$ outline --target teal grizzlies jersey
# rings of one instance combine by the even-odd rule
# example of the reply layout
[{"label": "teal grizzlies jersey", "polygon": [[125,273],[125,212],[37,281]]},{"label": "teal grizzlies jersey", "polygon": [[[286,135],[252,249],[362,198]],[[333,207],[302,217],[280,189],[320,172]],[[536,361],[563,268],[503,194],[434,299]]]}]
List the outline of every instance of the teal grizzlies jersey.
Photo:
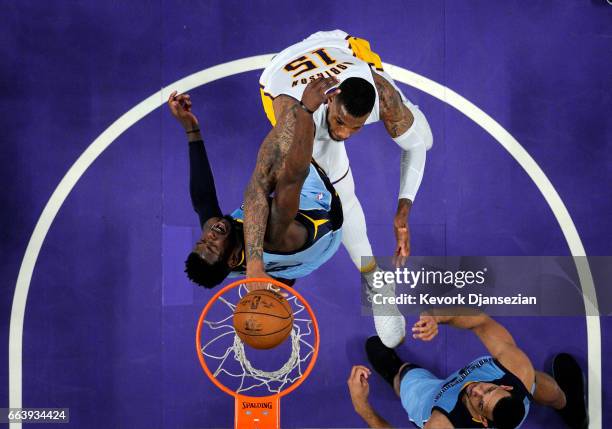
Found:
[{"label": "teal grizzlies jersey", "polygon": [[517,377],[502,366],[497,360],[490,356],[484,356],[479,358],[452,374],[444,380],[434,377],[431,373],[419,368],[411,370],[402,379],[401,395],[402,403],[408,414],[410,419],[420,427],[424,426],[434,410],[441,412],[450,420],[454,427],[461,428],[476,428],[485,426],[473,419],[462,402],[465,387],[472,382],[487,382],[499,385],[513,386],[513,393],[523,399],[525,410],[525,416],[527,416],[532,398],[531,394]]},{"label": "teal grizzlies jersey", "polygon": [[[343,220],[342,208],[339,197],[324,172],[313,161],[301,191],[299,209],[295,220],[301,223],[306,229],[308,234],[306,242],[302,248],[293,252],[276,252],[264,251],[263,259],[265,266],[265,271],[272,277],[287,279],[294,279],[306,276],[319,267],[333,256],[339,247],[341,240],[341,228]],[[235,277],[246,274],[246,266],[242,264],[229,275]],[[241,222],[244,217],[243,208],[234,211],[231,216]]]}]

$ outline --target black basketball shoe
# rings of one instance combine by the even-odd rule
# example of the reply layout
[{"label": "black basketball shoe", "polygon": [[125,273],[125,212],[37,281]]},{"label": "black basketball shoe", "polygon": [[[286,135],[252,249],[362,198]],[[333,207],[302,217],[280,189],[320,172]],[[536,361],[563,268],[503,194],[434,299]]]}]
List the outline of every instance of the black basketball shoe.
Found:
[{"label": "black basketball shoe", "polygon": [[393,349],[386,347],[378,336],[371,336],[366,342],[365,347],[368,359],[375,371],[393,387],[393,382],[395,375],[399,372],[400,368],[403,363]]},{"label": "black basketball shoe", "polygon": [[573,429],[588,429],[589,420],[585,390],[585,377],[580,367],[574,358],[570,355],[566,353],[560,353],[554,357],[552,367],[552,375],[565,394],[567,402],[565,407],[558,411],[567,425]]}]

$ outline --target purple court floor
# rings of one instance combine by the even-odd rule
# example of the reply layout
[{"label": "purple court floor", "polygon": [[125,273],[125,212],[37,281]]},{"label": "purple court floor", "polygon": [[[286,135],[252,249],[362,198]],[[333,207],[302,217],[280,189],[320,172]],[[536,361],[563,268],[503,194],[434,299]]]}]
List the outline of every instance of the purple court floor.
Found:
[{"label": "purple court floor", "polygon": [[[603,0],[565,2],[407,1],[324,3],[210,1],[205,2],[40,2],[0,2],[0,119],[2,134],[0,149],[1,214],[0,315],[0,407],[69,407],[73,428],[199,428],[232,427],[233,402],[204,376],[194,350],[195,321],[212,293],[189,285],[181,266],[199,226],[189,201],[187,144],[183,133],[159,98],[149,114],[139,103],[193,73],[230,61],[279,51],[317,31],[339,28],[369,40],[385,62],[414,72],[451,89],[489,115],[515,138],[549,179],[568,211],[580,239],[572,241],[590,255],[612,255],[612,6]],[[435,138],[411,217],[412,253],[420,255],[571,255],[570,246],[550,206],[530,176],[498,141],[463,113],[425,92],[399,82],[403,91],[427,116]],[[360,313],[359,276],[343,247],[331,261],[296,286],[315,309],[321,329],[320,357],[310,379],[282,401],[282,423],[287,428],[364,427],[353,410],[345,383],[352,365],[366,362],[362,344],[374,331],[372,320]],[[239,206],[260,143],[269,129],[259,98],[258,69],[199,85],[190,91],[216,177],[222,207],[228,212]],[[591,323],[589,337],[585,317],[519,317],[502,320],[539,370],[547,367],[553,354],[566,350],[576,355],[599,395],[592,428],[607,428],[612,417],[611,371],[612,319],[607,315]],[[388,257],[394,246],[392,226],[399,181],[399,151],[380,123],[367,127],[346,144],[375,254]],[[398,350],[404,358],[446,375],[485,351],[469,333],[442,329],[438,339],[428,344],[406,341]],[[396,427],[412,427],[398,400],[380,378],[372,378],[370,396],[374,407]],[[524,428],[564,427],[555,414],[548,409],[534,406]],[[98,139],[113,143],[98,154],[87,148]],[[82,176],[65,175],[78,158]]]}]

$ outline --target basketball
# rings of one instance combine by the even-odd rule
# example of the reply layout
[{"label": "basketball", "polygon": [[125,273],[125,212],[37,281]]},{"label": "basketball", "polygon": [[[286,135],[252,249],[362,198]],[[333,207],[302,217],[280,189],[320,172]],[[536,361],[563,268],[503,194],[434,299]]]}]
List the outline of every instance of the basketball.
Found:
[{"label": "basketball", "polygon": [[248,345],[257,349],[271,349],[282,343],[289,335],[293,326],[293,314],[290,304],[284,297],[277,293],[269,290],[255,290],[244,296],[238,303],[234,312],[233,319],[234,329],[241,340]]}]

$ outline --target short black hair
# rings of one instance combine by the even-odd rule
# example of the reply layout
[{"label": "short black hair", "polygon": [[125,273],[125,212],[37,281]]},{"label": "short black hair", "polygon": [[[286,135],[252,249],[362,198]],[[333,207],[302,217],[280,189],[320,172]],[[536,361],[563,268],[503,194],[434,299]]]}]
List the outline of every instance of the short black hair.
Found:
[{"label": "short black hair", "polygon": [[356,77],[351,77],[346,79],[340,84],[339,89],[342,91],[337,96],[337,98],[346,109],[349,114],[354,117],[361,117],[371,112],[374,106],[376,94],[373,85],[365,79]]},{"label": "short black hair", "polygon": [[206,262],[197,252],[191,252],[188,256],[185,262],[185,272],[190,280],[197,284],[206,288],[212,288],[218,285],[227,277],[231,270],[224,259],[221,259],[213,264]]},{"label": "short black hair", "polygon": [[514,429],[522,422],[525,416],[525,407],[523,401],[516,396],[511,394],[510,396],[500,399],[495,406],[492,412],[493,423],[492,421],[490,426],[500,429]]}]

